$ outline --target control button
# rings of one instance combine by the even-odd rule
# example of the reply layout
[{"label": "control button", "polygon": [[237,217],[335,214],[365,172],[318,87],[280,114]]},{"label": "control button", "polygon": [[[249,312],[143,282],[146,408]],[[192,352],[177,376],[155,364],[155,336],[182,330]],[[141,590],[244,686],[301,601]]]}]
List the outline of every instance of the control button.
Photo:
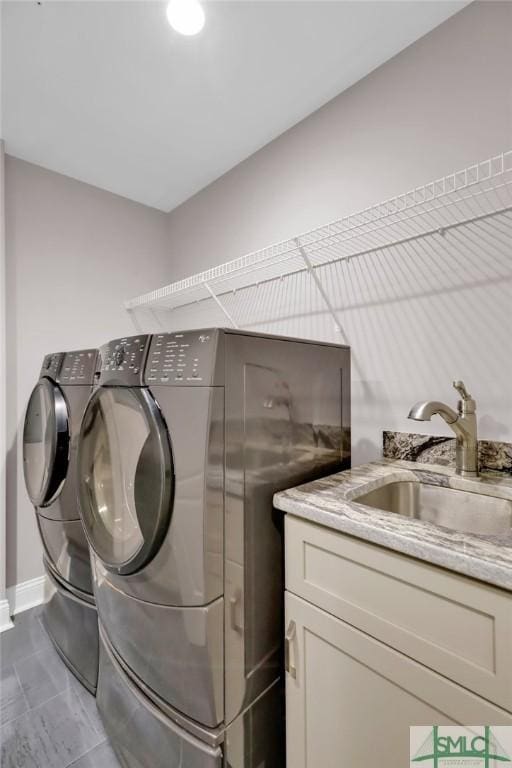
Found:
[{"label": "control button", "polygon": [[124,360],[125,355],[125,351],[122,347],[118,349],[117,350],[113,356],[113,362],[114,362],[116,366],[120,366]]}]

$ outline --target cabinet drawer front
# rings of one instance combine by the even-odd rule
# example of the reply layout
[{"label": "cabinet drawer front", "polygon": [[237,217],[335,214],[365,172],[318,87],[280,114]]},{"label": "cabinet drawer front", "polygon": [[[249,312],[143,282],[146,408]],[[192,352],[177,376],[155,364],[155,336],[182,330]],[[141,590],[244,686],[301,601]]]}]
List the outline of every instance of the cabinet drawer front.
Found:
[{"label": "cabinet drawer front", "polygon": [[294,628],[289,660],[293,674],[286,674],[287,764],[296,768],[333,768],[377,765],[381,768],[398,768],[409,764],[409,725],[458,725],[473,724],[512,725],[512,715],[327,613],[286,591],[286,628]]},{"label": "cabinet drawer front", "polygon": [[286,520],[286,588],[292,592],[462,685],[512,711],[512,666],[508,662],[512,640],[512,596],[506,592],[418,560],[287,515]]}]

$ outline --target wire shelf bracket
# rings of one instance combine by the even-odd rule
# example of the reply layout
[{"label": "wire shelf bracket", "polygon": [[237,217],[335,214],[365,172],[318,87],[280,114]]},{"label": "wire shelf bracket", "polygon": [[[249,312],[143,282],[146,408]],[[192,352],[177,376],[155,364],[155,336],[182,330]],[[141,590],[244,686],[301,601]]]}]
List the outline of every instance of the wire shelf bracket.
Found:
[{"label": "wire shelf bracket", "polygon": [[207,281],[203,281],[204,286],[208,292],[232,325],[236,329],[240,328],[237,323],[231,315],[225,306],[220,299],[215,293]]},{"label": "wire shelf bracket", "polygon": [[297,239],[297,246],[305,262],[306,268],[318,290],[326,306],[334,321],[336,331],[341,334],[346,342],[348,343],[348,338],[343,328],[343,326],[328,296],[316,272],[314,267],[309,259],[307,254],[301,246],[299,241]]}]

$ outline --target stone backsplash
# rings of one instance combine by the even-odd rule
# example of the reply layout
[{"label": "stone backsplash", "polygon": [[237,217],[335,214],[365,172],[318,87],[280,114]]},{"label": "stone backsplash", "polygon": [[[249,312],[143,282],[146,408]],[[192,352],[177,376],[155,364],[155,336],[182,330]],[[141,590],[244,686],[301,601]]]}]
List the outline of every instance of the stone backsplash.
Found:
[{"label": "stone backsplash", "polygon": [[[398,459],[449,466],[455,466],[455,446],[456,442],[454,438],[401,432],[383,431],[383,454],[384,458]],[[503,473],[512,474],[512,443],[479,440],[479,466],[481,472],[492,473]]]}]

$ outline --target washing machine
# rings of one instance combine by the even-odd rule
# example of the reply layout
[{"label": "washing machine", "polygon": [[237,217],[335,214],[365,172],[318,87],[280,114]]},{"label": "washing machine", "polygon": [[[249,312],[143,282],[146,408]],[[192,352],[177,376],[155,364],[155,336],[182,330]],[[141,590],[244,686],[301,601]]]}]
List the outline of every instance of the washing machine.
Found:
[{"label": "washing machine", "polygon": [[97,350],[88,349],[69,352],[60,352],[45,356],[38,381],[31,394],[26,412],[23,436],[23,464],[26,488],[30,499],[34,506],[44,551],[43,561],[47,578],[47,598],[43,612],[43,621],[57,649],[70,668],[89,690],[96,690],[98,659],[98,642],[97,619],[93,590],[89,550],[78,511],[76,453],[81,420],[94,384],[97,365]]},{"label": "washing machine", "polygon": [[283,766],[282,668],[283,576],[282,515],[273,509],[272,498],[276,491],[350,466],[350,351],[347,347],[220,329],[209,329],[117,339],[102,347],[99,385],[90,398],[82,423],[78,453],[80,514],[91,549],[100,627],[100,666],[98,704],[114,747],[128,768],[147,766],[150,749],[152,768],[231,766],[235,768],[275,768]]}]

